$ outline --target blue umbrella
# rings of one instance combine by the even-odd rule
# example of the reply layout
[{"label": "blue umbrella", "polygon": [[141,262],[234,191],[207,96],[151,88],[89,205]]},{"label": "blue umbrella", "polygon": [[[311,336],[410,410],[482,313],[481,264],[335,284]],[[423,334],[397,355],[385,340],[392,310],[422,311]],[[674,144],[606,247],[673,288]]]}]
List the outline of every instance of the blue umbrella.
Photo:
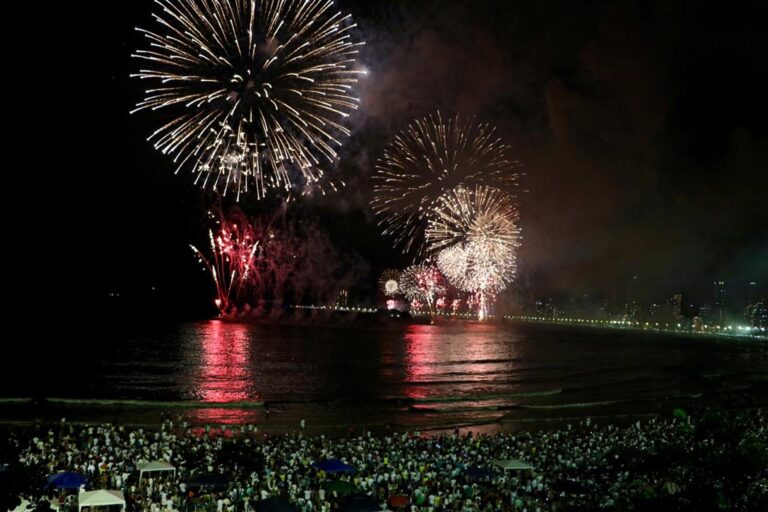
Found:
[{"label": "blue umbrella", "polygon": [[87,477],[79,473],[71,472],[62,472],[49,476],[47,479],[47,483],[46,487],[51,487],[59,489],[75,489],[79,488],[87,481]]},{"label": "blue umbrella", "polygon": [[312,468],[313,467],[319,470],[325,471],[327,473],[334,473],[353,472],[356,470],[353,466],[346,464],[340,460],[336,459],[326,459],[328,460],[319,461],[312,464]]}]

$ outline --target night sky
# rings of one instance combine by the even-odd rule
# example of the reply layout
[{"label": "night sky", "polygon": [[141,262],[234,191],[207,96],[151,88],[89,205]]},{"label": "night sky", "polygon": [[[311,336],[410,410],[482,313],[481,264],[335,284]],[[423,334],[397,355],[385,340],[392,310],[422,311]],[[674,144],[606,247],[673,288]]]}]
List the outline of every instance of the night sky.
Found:
[{"label": "night sky", "polygon": [[[536,295],[593,293],[622,288],[632,275],[641,275],[651,294],[664,297],[679,289],[707,301],[713,279],[723,279],[737,287],[756,280],[765,294],[768,277],[768,42],[768,3],[552,1],[339,0],[340,8],[353,14],[367,45],[362,60],[370,72],[359,89],[363,105],[352,121],[353,134],[335,173],[349,184],[340,194],[291,205],[304,215],[317,216],[342,247],[369,262],[371,287],[381,269],[410,262],[381,237],[369,207],[373,164],[392,137],[412,119],[436,110],[467,115],[495,124],[525,168],[522,220],[523,238],[518,285]],[[128,77],[140,64],[129,55],[141,42],[134,26],[151,27],[151,0],[90,3],[60,2],[45,12],[41,37],[48,49],[24,64],[36,98],[24,124],[37,142],[29,148],[33,169],[11,171],[33,182],[26,210],[37,219],[33,229],[22,228],[33,246],[37,299],[57,304],[70,297],[105,298],[109,292],[161,294],[167,302],[207,303],[212,291],[187,245],[205,241],[205,213],[212,196],[193,187],[190,174],[173,175],[173,165],[144,140],[157,124],[150,113],[128,115],[146,85]],[[247,203],[243,206],[253,215],[274,205]]]}]

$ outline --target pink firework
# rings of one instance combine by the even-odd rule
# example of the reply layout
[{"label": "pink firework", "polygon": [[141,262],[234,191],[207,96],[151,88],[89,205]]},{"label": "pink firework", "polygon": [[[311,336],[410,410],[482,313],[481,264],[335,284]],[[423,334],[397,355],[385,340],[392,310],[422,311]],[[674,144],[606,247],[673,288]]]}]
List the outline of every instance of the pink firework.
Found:
[{"label": "pink firework", "polygon": [[430,314],[433,313],[436,300],[439,295],[445,293],[446,289],[445,279],[436,266],[432,265],[413,265],[405,270],[401,275],[400,284],[403,292],[407,298],[417,302],[426,304]]},{"label": "pink firework", "polygon": [[252,223],[241,213],[237,211],[227,218],[221,213],[217,231],[209,230],[211,257],[207,258],[196,246],[190,246],[201,262],[211,274],[216,288],[216,298],[215,302],[220,312],[225,313],[230,311],[240,300],[247,291],[249,280],[254,272],[256,254],[259,244]]}]

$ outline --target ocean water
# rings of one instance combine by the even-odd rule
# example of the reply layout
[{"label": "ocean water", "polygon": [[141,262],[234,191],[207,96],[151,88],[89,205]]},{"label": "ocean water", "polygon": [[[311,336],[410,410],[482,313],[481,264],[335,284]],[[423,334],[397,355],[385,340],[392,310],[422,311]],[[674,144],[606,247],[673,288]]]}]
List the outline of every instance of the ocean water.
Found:
[{"label": "ocean water", "polygon": [[137,328],[130,323],[94,324],[86,320],[74,319],[60,326],[61,340],[9,359],[18,371],[6,371],[0,379],[0,420],[15,421],[66,416],[76,419],[152,423],[164,412],[200,423],[233,423],[256,422],[276,429],[295,428],[302,418],[315,429],[363,428],[378,429],[447,429],[457,426],[488,425],[503,428],[589,416],[610,418],[669,412],[674,407],[722,406],[747,407],[766,405],[766,376],[768,372],[768,346],[754,342],[718,341],[620,331],[496,323],[456,322],[434,325],[404,325],[385,329],[317,326],[293,327],[229,323],[214,321]]}]

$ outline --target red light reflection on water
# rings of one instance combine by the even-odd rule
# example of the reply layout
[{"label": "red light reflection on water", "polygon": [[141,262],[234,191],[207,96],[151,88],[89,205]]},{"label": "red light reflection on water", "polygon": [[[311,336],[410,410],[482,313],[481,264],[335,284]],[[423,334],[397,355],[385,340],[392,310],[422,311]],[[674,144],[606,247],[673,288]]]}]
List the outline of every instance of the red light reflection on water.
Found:
[{"label": "red light reflection on water", "polygon": [[[253,379],[251,367],[251,355],[249,329],[248,325],[229,323],[213,320],[206,323],[202,328],[200,364],[195,394],[201,402],[211,402],[212,407],[195,410],[194,419],[202,422],[229,423],[242,423],[256,421],[256,413],[252,403],[259,400],[253,389]],[[228,407],[214,407],[223,403],[228,403]],[[238,407],[233,403],[244,402],[242,407]]]},{"label": "red light reflection on water", "polygon": [[[494,325],[481,323],[463,323],[459,325],[410,325],[405,335],[406,347],[406,384],[404,392],[410,399],[422,399],[446,393],[450,386],[451,375],[461,375],[463,380],[476,380],[481,387],[488,372],[500,369],[498,359],[510,357],[510,355],[495,353],[499,345],[488,341],[489,336],[497,329]],[[444,383],[443,389],[435,391],[433,384]]]},{"label": "red light reflection on water", "polygon": [[431,373],[429,365],[434,363],[436,359],[435,355],[439,353],[436,345],[440,343],[438,328],[433,325],[410,325],[405,337],[407,343],[406,354],[406,379],[408,384],[405,389],[406,396],[413,399],[425,398],[429,394],[422,388],[415,383],[422,381]]}]

